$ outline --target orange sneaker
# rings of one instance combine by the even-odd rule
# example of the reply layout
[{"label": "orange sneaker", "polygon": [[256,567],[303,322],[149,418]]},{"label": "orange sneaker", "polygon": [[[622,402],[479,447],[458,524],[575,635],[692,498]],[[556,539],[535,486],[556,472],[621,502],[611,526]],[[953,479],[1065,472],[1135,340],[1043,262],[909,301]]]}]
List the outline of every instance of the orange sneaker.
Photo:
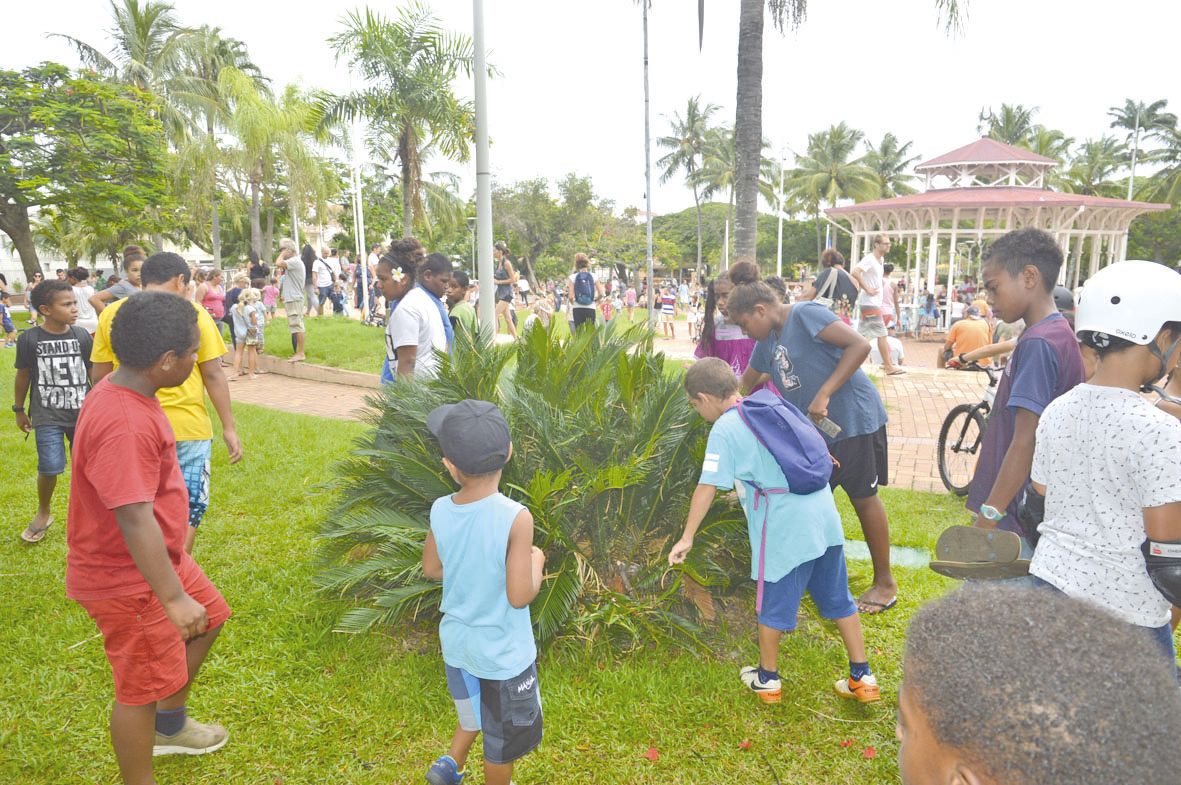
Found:
[{"label": "orange sneaker", "polygon": [[868,674],[858,681],[851,678],[842,678],[835,683],[835,690],[841,698],[856,700],[861,703],[875,702],[881,700],[880,689],[873,674]]},{"label": "orange sneaker", "polygon": [[765,682],[760,679],[757,667],[748,666],[741,669],[740,676],[741,681],[752,691],[756,693],[762,702],[769,704],[779,703],[781,699],[781,680],[773,679]]}]

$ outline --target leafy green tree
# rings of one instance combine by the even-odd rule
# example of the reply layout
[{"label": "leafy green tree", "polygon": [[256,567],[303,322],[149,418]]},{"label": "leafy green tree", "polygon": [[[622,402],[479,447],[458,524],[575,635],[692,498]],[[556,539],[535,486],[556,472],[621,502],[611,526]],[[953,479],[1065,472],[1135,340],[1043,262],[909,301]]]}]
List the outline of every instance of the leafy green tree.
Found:
[{"label": "leafy green tree", "polygon": [[823,203],[834,206],[842,199],[861,201],[875,198],[879,192],[880,184],[877,173],[865,164],[865,157],[851,158],[865,137],[863,133],[842,122],[822,131],[810,134],[806,155],[798,156],[786,186],[796,193],[799,201],[812,207],[816,221],[817,256],[821,253],[820,207]]},{"label": "leafy green tree", "polygon": [[1127,148],[1117,138],[1110,136],[1105,136],[1098,139],[1087,139],[1079,146],[1062,182],[1063,191],[1089,195],[1117,198],[1121,195],[1122,185],[1113,178],[1124,168],[1128,160]]},{"label": "leafy green tree", "polygon": [[1019,104],[1014,105],[1002,103],[999,111],[993,111],[991,107],[981,109],[978,119],[978,132],[985,136],[1011,145],[1028,147],[1035,128],[1034,117],[1038,111],[1038,107],[1029,107]]},{"label": "leafy green tree", "polygon": [[663,355],[652,354],[651,333],[643,326],[617,330],[613,324],[566,339],[553,330],[533,328],[514,344],[469,343],[465,335],[453,355],[442,357],[438,378],[422,383],[388,385],[379,401],[376,427],[337,475],[344,478],[340,509],[319,526],[325,566],[317,581],[325,591],[356,597],[356,605],[340,618],[338,629],[354,632],[403,620],[436,618],[441,584],[422,577],[421,552],[434,500],[455,490],[424,421],[435,406],[468,398],[491,400],[503,410],[512,430],[515,454],[505,467],[501,488],[531,511],[537,540],[547,556],[543,585],[530,610],[535,630],[543,646],[563,637],[643,645],[655,639],[690,643],[700,638],[680,589],[683,574],[719,592],[743,581],[746,524],[732,500],[718,496],[683,571],[669,571],[664,557],[679,534],[705,445],[706,424],[691,412],[678,375],[666,373]]},{"label": "leafy green tree", "polygon": [[1155,212],[1137,217],[1131,224],[1128,239],[1128,258],[1152,260],[1169,265],[1176,265],[1181,258],[1181,208],[1175,206],[1167,211]]},{"label": "leafy green tree", "polygon": [[390,157],[401,167],[403,234],[410,235],[425,220],[423,163],[429,151],[435,151],[450,160],[467,162],[474,130],[474,112],[470,102],[456,96],[453,85],[460,72],[470,73],[474,59],[471,38],[444,30],[426,3],[417,1],[404,8],[392,20],[370,10],[350,12],[344,19],[344,29],[328,39],[339,57],[347,57],[351,68],[367,82],[365,88],[343,96],[323,95],[318,109],[321,127],[335,127],[361,117],[389,140]]},{"label": "leafy green tree", "polygon": [[698,182],[694,181],[694,173],[701,168],[706,152],[710,119],[719,108],[711,103],[700,105],[700,95],[689,99],[683,116],[675,113],[671,123],[670,135],[657,138],[657,145],[670,151],[657,161],[657,165],[662,168],[661,183],[666,182],[682,171],[693,193],[697,217],[697,249],[696,266],[699,271],[702,266],[701,196]]},{"label": "leafy green tree", "polygon": [[921,156],[908,156],[913,142],[902,144],[894,134],[887,132],[877,147],[867,141],[864,164],[873,171],[877,179],[880,198],[888,198],[917,192],[910,184],[916,178],[907,172]]},{"label": "leafy green tree", "polygon": [[1127,99],[1122,107],[1111,107],[1108,111],[1108,115],[1111,119],[1110,127],[1127,130],[1127,139],[1132,148],[1127,198],[1131,199],[1135,190],[1135,171],[1139,153],[1141,135],[1160,140],[1167,140],[1171,132],[1175,130],[1177,125],[1177,118],[1174,114],[1164,111],[1167,105],[1167,99],[1161,99],[1148,104]]},{"label": "leafy green tree", "polygon": [[0,229],[11,238],[29,278],[40,268],[29,213],[48,206],[57,208],[85,231],[106,240],[106,249],[113,257],[122,241],[163,230],[171,218],[172,206],[166,180],[166,141],[151,98],[138,89],[114,84],[91,75],[73,76],[65,66],[47,63],[20,71],[0,71]]}]

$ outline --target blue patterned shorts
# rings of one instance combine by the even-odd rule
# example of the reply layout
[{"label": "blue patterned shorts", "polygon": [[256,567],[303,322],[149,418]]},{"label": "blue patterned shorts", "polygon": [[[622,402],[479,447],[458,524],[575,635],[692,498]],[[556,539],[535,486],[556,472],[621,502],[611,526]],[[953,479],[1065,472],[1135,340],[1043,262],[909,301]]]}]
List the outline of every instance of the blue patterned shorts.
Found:
[{"label": "blue patterned shorts", "polygon": [[527,754],[540,744],[543,732],[542,711],[536,665],[532,664],[514,678],[499,681],[479,678],[462,669],[445,665],[447,684],[456,706],[460,727],[469,732],[481,731],[483,735],[484,760],[493,764],[507,764]]},{"label": "blue patterned shorts", "polygon": [[189,496],[189,525],[195,529],[199,526],[208,507],[210,486],[210,476],[211,440],[177,440],[176,445],[179,464]]}]

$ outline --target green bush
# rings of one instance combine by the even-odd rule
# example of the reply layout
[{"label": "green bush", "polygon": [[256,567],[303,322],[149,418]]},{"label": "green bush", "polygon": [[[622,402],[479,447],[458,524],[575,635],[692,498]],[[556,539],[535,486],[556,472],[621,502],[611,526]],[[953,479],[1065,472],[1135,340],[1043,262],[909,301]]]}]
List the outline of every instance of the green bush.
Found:
[{"label": "green bush", "polygon": [[659,637],[690,645],[701,642],[690,593],[700,606],[704,592],[683,589],[684,574],[716,592],[739,584],[749,559],[742,511],[726,497],[718,497],[684,569],[669,570],[665,554],[679,536],[700,469],[707,427],[686,402],[680,373],[666,372],[663,354],[653,354],[649,328],[611,324],[569,338],[536,326],[513,344],[499,345],[458,336],[455,356],[443,359],[437,380],[389,385],[375,400],[374,428],[343,465],[340,508],[320,526],[323,567],[318,579],[322,589],[354,597],[358,603],[340,618],[338,629],[357,633],[374,625],[436,617],[441,584],[423,578],[419,561],[433,500],[456,489],[441,463],[441,451],[424,424],[434,406],[473,397],[497,403],[510,423],[515,453],[505,469],[501,490],[527,507],[535,518],[535,541],[547,554],[545,580],[531,610],[536,633],[544,645],[564,636],[591,640],[605,636],[629,646]]}]

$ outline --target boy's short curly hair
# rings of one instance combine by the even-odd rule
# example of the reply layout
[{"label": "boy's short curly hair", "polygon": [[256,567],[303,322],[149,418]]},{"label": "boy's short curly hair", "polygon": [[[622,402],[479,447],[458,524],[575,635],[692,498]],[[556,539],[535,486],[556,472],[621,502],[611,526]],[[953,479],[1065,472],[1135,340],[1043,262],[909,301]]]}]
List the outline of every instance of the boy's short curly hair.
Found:
[{"label": "boy's short curly hair", "polygon": [[1001,266],[1010,276],[1017,277],[1026,266],[1033,266],[1039,271],[1046,292],[1052,292],[1057,280],[1063,261],[1062,250],[1047,231],[1031,227],[1009,232],[990,244],[982,255],[982,263]]},{"label": "boy's short curly hair", "polygon": [[40,313],[40,307],[51,307],[57,294],[63,292],[75,293],[72,286],[67,280],[52,279],[43,281],[34,288],[30,295],[30,305],[34,313]]},{"label": "boy's short curly hair", "polygon": [[119,363],[133,369],[141,370],[151,367],[170,350],[179,356],[192,348],[197,339],[197,313],[192,303],[177,295],[159,290],[148,290],[131,296],[121,305],[112,322],[110,338],[112,349]]},{"label": "boy's short curly hair", "polygon": [[684,386],[687,394],[694,399],[704,394],[723,400],[739,392],[739,382],[732,367],[726,362],[718,358],[704,358],[695,362],[686,372]]},{"label": "boy's short curly hair", "polygon": [[1097,608],[1054,591],[999,585],[966,587],[927,605],[914,616],[907,636],[904,670],[905,690],[924,714],[937,743],[953,749],[973,768],[993,782],[1020,785],[1060,782],[1075,785],[1172,782],[1181,768],[1181,692],[1177,689],[1176,672],[1145,629],[1136,629]]}]

